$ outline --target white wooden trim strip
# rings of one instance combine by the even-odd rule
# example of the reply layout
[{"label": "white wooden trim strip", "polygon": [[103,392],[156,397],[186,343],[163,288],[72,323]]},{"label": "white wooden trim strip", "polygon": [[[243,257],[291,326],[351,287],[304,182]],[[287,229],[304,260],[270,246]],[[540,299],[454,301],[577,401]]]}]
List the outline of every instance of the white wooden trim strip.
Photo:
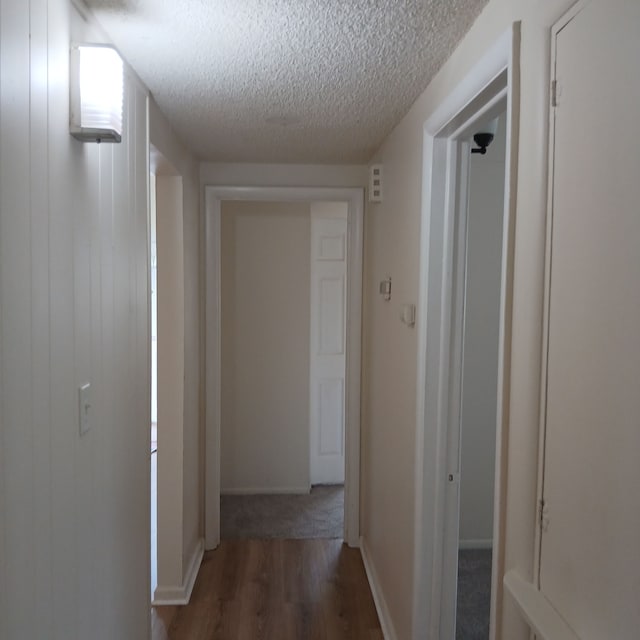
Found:
[{"label": "white wooden trim strip", "polygon": [[524,580],[514,569],[505,574],[504,583],[506,592],[510,594],[521,613],[536,635],[537,640],[580,640],[562,617],[537,588],[532,584]]},{"label": "white wooden trim strip", "polygon": [[157,587],[151,604],[154,606],[177,605],[185,605],[189,603],[193,589],[202,561],[204,553],[204,539],[200,538],[195,548],[190,561],[188,569],[184,577],[183,584],[173,587]]}]

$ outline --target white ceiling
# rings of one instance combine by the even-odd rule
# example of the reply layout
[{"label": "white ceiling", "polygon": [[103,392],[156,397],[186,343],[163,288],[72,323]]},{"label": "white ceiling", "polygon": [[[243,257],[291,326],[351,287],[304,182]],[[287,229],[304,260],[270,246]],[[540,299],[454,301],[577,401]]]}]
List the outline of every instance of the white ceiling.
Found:
[{"label": "white ceiling", "polygon": [[488,0],[85,0],[126,59],[141,77],[183,141],[201,160],[235,162],[367,163],[385,137],[401,119],[467,31]]}]

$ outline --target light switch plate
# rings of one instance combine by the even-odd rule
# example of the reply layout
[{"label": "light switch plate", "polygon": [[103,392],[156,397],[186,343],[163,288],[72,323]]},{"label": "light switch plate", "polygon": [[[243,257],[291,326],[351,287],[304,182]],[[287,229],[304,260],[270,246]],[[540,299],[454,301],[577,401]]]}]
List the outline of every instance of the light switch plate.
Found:
[{"label": "light switch plate", "polygon": [[90,393],[91,386],[89,382],[79,387],[79,426],[80,436],[84,435],[91,428],[90,419],[91,402]]}]

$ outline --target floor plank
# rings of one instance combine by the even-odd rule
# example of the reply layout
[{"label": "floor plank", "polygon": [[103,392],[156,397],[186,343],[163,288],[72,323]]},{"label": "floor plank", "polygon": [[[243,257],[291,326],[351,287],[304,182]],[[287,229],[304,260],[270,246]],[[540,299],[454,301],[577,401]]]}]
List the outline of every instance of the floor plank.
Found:
[{"label": "floor plank", "polygon": [[152,640],[377,640],[383,638],[359,551],[348,547],[338,539],[272,540],[223,540],[217,550],[205,554],[189,605],[182,607],[156,607],[153,613]]}]

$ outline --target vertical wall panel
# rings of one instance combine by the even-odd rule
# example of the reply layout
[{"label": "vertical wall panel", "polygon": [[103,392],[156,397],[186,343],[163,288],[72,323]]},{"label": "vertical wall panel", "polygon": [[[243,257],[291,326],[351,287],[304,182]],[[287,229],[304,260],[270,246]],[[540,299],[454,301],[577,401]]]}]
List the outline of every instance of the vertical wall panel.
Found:
[{"label": "vertical wall panel", "polygon": [[[2,251],[3,211],[4,203],[1,195],[3,191],[3,179],[2,164],[7,160],[0,144],[0,636],[6,636],[6,591],[7,587],[6,576],[7,569],[5,559],[6,553],[4,520],[5,516],[5,493],[3,487],[4,477],[1,470],[5,468],[4,457],[5,446],[4,427],[3,376],[3,331],[2,296],[3,272]],[[4,7],[4,2],[0,2],[0,139],[4,138],[3,114],[4,98],[2,78],[3,72],[3,66],[1,62],[4,57],[2,43],[4,39],[2,26],[3,22],[2,18]]]},{"label": "vertical wall panel", "polygon": [[[73,294],[73,339],[74,349],[72,390],[74,397],[74,424],[68,437],[77,442],[74,477],[75,491],[75,528],[76,534],[74,562],[78,569],[74,579],[75,586],[74,601],[87,603],[75,611],[75,631],[79,639],[92,635],[98,608],[96,601],[100,598],[101,586],[96,578],[100,573],[100,558],[96,551],[99,512],[97,494],[96,460],[101,452],[99,441],[102,431],[97,422],[96,394],[98,383],[93,374],[91,352],[92,329],[91,298],[92,239],[91,235],[92,221],[95,212],[99,147],[80,143],[70,137],[62,124],[67,116],[68,107],[62,95],[55,98],[55,122],[57,145],[69,146],[69,163],[64,167],[65,185],[73,181],[74,187],[63,206],[67,207],[73,234],[73,279],[71,283]],[[85,383],[91,383],[90,431],[79,437],[79,425],[78,388]],[[64,39],[59,37],[64,25],[52,25],[52,36],[55,40],[55,67],[59,74],[67,63]],[[84,27],[71,21],[71,36],[65,33],[64,38],[79,39]],[[66,632],[65,622],[61,620],[56,631],[62,638]],[[85,35],[82,40],[92,39]]]},{"label": "vertical wall panel", "polygon": [[60,640],[67,634],[74,638],[77,626],[77,584],[79,568],[76,562],[76,548],[86,531],[78,529],[76,521],[79,512],[77,471],[79,459],[78,450],[80,446],[77,419],[74,356],[75,346],[74,281],[74,210],[79,204],[75,197],[83,177],[76,169],[82,167],[80,155],[85,151],[68,135],[68,74],[63,72],[68,65],[68,49],[70,37],[70,12],[63,2],[50,0],[48,61],[51,71],[49,78],[48,132],[49,150],[48,159],[49,185],[50,257],[49,261],[50,311],[51,406],[52,504],[52,571],[54,578],[53,602],[54,622],[49,636]]},{"label": "vertical wall panel", "polygon": [[50,298],[48,272],[49,257],[48,148],[48,10],[46,0],[33,0],[30,15],[31,56],[30,67],[30,137],[29,142],[31,222],[31,291],[32,313],[31,331],[32,351],[33,450],[34,514],[34,543],[33,548],[36,582],[34,592],[34,624],[40,637],[46,637],[52,621],[52,575],[51,558],[53,549],[51,535],[52,508],[51,475],[51,425],[50,416],[51,400],[49,383],[50,375],[49,336],[49,304]]},{"label": "vertical wall panel", "polygon": [[[132,78],[127,79],[126,135],[121,145],[82,144],[68,134],[68,56],[70,40],[100,41],[103,36],[65,0],[0,1],[0,591],[0,638],[10,640],[29,638],[83,638],[135,640],[149,636],[148,572],[149,526],[148,517],[149,483],[148,430],[150,421],[147,328],[147,92]],[[79,436],[78,386],[91,382],[91,430]]]},{"label": "vertical wall panel", "polygon": [[[150,527],[150,511],[139,506],[148,504],[151,491],[150,476],[150,433],[151,429],[150,350],[150,254],[148,225],[149,171],[148,102],[147,93],[136,89],[136,108],[131,120],[135,122],[135,151],[132,174],[135,178],[131,186],[134,197],[131,231],[132,238],[130,279],[134,284],[131,299],[134,321],[131,326],[134,333],[132,353],[132,393],[135,403],[133,410],[135,417],[135,426],[130,435],[134,451],[146,451],[143,480],[136,485],[134,526],[144,545],[149,544],[151,534]],[[135,611],[148,607],[150,588],[150,552],[137,560],[146,568],[136,573],[135,590],[137,601]],[[150,637],[150,626],[143,637]],[[138,464],[137,457],[132,463]]]},{"label": "vertical wall panel", "polygon": [[33,492],[32,405],[21,402],[24,392],[31,387],[31,255],[29,184],[29,153],[26,145],[29,138],[29,5],[2,0],[0,43],[0,90],[2,105],[2,118],[0,134],[0,304],[2,335],[2,422],[3,440],[2,480],[4,545],[0,557],[6,601],[0,618],[4,637],[18,637],[20,629],[30,622],[33,614],[35,579],[35,564],[31,549],[33,545]]}]

